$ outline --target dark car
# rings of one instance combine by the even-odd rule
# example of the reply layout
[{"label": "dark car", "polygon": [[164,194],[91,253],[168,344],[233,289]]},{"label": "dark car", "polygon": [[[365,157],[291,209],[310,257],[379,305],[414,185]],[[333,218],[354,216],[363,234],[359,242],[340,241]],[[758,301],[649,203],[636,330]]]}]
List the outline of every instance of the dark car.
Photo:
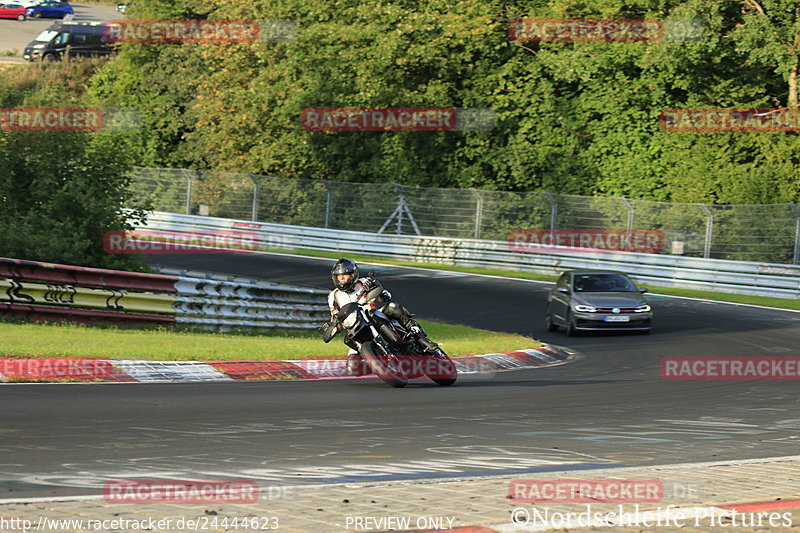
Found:
[{"label": "dark car", "polygon": [[119,3],[116,5],[116,9],[119,13],[124,14],[133,4],[129,2],[125,3]]},{"label": "dark car", "polygon": [[628,276],[621,272],[601,270],[573,270],[563,274],[548,295],[545,322],[548,331],[555,331],[562,326],[568,335],[573,336],[580,331],[626,330],[648,333],[652,326],[653,312],[643,295],[646,289],[638,289],[634,283]]},{"label": "dark car", "polygon": [[56,22],[37,36],[35,40],[29,43],[24,50],[23,59],[30,61],[42,60],[47,61],[57,61],[67,56],[72,57],[104,57],[109,56],[117,52],[117,48],[107,42],[106,26],[98,22],[86,23]]},{"label": "dark car", "polygon": [[0,18],[7,18],[19,20],[21,21],[26,19],[27,10],[19,4],[13,3],[0,3]]},{"label": "dark car", "polygon": [[72,7],[69,3],[50,0],[48,0],[27,9],[27,15],[32,18],[63,18],[67,15],[75,14]]}]

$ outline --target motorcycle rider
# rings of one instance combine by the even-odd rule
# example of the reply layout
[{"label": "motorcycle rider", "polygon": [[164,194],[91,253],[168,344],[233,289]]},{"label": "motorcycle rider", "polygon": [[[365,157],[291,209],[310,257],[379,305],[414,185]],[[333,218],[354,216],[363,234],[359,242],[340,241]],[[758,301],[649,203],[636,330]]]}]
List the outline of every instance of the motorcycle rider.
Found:
[{"label": "motorcycle rider", "polygon": [[[376,301],[384,305],[382,311],[389,317],[398,320],[416,339],[426,351],[435,351],[439,346],[429,339],[422,328],[412,317],[408,310],[395,302],[391,301],[391,294],[384,289],[378,297],[367,300],[366,295],[377,287],[383,288],[378,281],[370,277],[360,278],[358,265],[350,259],[342,258],[335,263],[331,271],[331,277],[335,288],[328,294],[328,302],[331,315],[331,326],[336,324],[339,329],[344,327],[338,323],[336,316],[340,308],[349,303],[355,302],[362,306],[367,306]],[[366,373],[365,364],[361,356],[355,350],[349,349],[347,360],[348,372],[353,375],[362,375]]]}]

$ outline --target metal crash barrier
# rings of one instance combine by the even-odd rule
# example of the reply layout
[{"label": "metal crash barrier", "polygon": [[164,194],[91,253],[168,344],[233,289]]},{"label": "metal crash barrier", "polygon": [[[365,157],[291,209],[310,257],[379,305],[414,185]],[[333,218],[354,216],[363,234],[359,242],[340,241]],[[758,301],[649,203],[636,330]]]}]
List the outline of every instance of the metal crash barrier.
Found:
[{"label": "metal crash barrier", "polygon": [[638,282],[655,286],[684,288],[784,298],[800,298],[800,266],[781,264],[722,260],[647,253],[594,251],[580,252],[564,247],[552,247],[548,253],[520,252],[508,241],[498,241],[360,232],[258,222],[194,215],[154,212],[143,229],[187,234],[212,235],[246,228],[260,249],[306,249],[345,254],[358,254],[424,263],[490,268],[555,275],[572,268],[614,269],[628,273]]},{"label": "metal crash barrier", "polygon": [[87,323],[188,325],[200,329],[226,331],[241,329],[311,329],[326,319],[328,314],[324,291],[246,278],[232,277],[201,272],[163,271],[158,274],[150,274],[90,268],[4,258],[0,258],[0,316],[43,322],[58,321]]}]

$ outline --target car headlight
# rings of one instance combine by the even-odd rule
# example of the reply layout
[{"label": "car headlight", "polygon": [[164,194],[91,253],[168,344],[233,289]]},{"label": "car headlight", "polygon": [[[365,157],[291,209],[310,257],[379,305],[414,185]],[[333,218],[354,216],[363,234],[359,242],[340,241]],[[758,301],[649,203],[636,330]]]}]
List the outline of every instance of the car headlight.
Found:
[{"label": "car headlight", "polygon": [[651,311],[651,306],[650,306],[646,304],[641,306],[640,306],[635,309],[635,312],[640,313],[645,313]]},{"label": "car headlight", "polygon": [[40,43],[42,44],[37,44],[32,47],[34,49],[40,49],[45,47],[47,45],[44,43]]},{"label": "car headlight", "polygon": [[596,308],[592,306],[579,304],[574,306],[574,309],[579,312],[595,313],[597,310]]}]

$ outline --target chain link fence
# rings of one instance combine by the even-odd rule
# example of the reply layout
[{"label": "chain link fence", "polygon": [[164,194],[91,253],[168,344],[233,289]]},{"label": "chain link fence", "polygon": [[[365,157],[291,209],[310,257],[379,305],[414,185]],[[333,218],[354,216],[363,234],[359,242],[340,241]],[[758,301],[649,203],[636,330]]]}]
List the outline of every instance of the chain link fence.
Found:
[{"label": "chain link fence", "polygon": [[658,202],[620,198],[594,197],[536,192],[506,192],[482,190],[410,187],[393,183],[372,184],[279,178],[252,174],[208,172],[179,169],[138,168],[134,172],[132,187],[137,196],[149,202],[155,210],[284,224],[359,231],[441,237],[506,240],[513,230],[649,230],[663,234],[663,253],[708,258],[798,264],[800,252],[800,210],[796,204],[724,205]]}]

